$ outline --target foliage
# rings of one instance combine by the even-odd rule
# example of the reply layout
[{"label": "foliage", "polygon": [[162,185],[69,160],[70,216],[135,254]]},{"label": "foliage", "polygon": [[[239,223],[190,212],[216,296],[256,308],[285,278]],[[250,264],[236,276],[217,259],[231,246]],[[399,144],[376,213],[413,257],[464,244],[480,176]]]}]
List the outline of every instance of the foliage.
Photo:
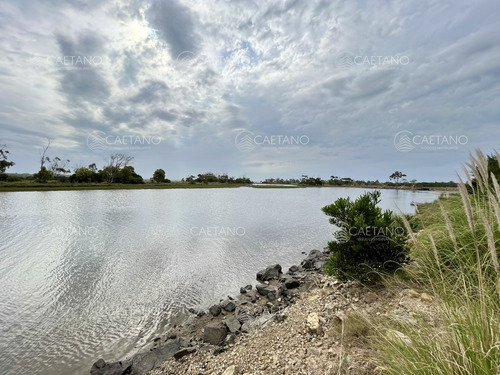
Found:
[{"label": "foliage", "polygon": [[210,171],[205,173],[196,175],[199,177],[191,175],[185,178],[185,181],[191,184],[200,183],[206,184],[210,183],[239,184],[250,184],[253,182],[248,178],[244,177],[240,177],[236,178],[225,174],[216,175]]},{"label": "foliage", "polygon": [[[434,296],[438,327],[424,322],[418,325],[403,324],[390,321],[378,327],[377,347],[381,349],[380,366],[385,369],[385,373],[395,375],[404,374],[415,375],[426,374],[461,375],[476,374],[495,375],[500,373],[500,273],[498,244],[500,240],[500,189],[490,159],[478,151],[468,164],[470,171],[466,170],[467,183],[459,182],[459,194],[439,199],[437,203],[418,206],[418,213],[415,218],[421,229],[418,234],[410,232],[411,254],[416,261],[405,270],[412,283]],[[386,334],[396,324],[403,335],[411,341],[411,345]],[[468,188],[476,193],[469,195]]]},{"label": "foliage", "polygon": [[400,171],[396,171],[389,176],[390,180],[395,180],[396,183],[399,183],[399,179],[400,179],[407,176],[406,175]]},{"label": "foliage", "polygon": [[313,186],[319,186],[323,185],[323,182],[320,177],[314,178],[315,177],[310,177],[306,175],[302,175],[299,184]]},{"label": "foliage", "polygon": [[159,183],[166,182],[171,182],[170,180],[165,178],[166,174],[164,170],[162,169],[158,169],[154,172],[152,180],[155,182]]},{"label": "foliage", "polygon": [[9,151],[8,150],[6,145],[2,145],[1,147],[0,145],[0,175],[6,174],[5,173],[6,169],[11,167],[15,165],[15,163],[11,161],[8,160]]},{"label": "foliage", "polygon": [[45,166],[42,166],[39,172],[34,174],[34,177],[37,182],[45,183],[54,178],[52,171],[48,170],[47,170]]},{"label": "foliage", "polygon": [[330,259],[325,269],[328,274],[333,275],[343,280],[350,279],[357,279],[369,281],[375,278],[375,274],[369,271],[391,271],[396,269],[403,263],[408,261],[407,249],[405,245],[405,229],[397,226],[394,214],[389,210],[384,211],[376,205],[380,202],[380,190],[366,193],[353,202],[350,198],[339,198],[333,204],[323,207],[322,211],[330,217],[330,223],[340,228],[334,235],[335,240],[328,243],[331,254]]}]

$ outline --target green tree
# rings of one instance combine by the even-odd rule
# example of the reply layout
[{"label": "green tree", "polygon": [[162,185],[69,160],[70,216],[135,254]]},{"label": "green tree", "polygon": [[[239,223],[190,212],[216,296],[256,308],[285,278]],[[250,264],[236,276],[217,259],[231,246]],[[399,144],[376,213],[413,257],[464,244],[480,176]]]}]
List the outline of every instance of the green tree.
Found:
[{"label": "green tree", "polygon": [[39,172],[34,174],[34,177],[36,181],[43,183],[45,183],[54,178],[53,173],[44,166],[42,166]]},{"label": "green tree", "polygon": [[353,202],[350,198],[339,198],[333,204],[323,207],[322,212],[331,217],[328,221],[340,229],[334,233],[334,240],[328,243],[331,255],[325,270],[328,274],[333,275],[343,280],[350,279],[360,279],[366,281],[374,280],[375,275],[369,271],[391,271],[408,261],[408,251],[405,243],[406,237],[404,228],[390,210],[383,211],[377,206],[380,201],[380,191],[366,193]]},{"label": "green tree", "polygon": [[1,147],[0,145],[0,179],[6,179],[5,171],[16,164],[12,161],[9,161],[8,158],[9,152],[6,145],[2,145]]},{"label": "green tree", "polygon": [[165,177],[166,175],[164,170],[162,169],[158,169],[154,172],[153,177],[153,181],[158,183],[165,182]]},{"label": "green tree", "polygon": [[399,179],[400,179],[407,176],[407,175],[399,171],[396,171],[392,174],[391,174],[389,178],[392,180],[395,180],[396,183],[399,183]]}]

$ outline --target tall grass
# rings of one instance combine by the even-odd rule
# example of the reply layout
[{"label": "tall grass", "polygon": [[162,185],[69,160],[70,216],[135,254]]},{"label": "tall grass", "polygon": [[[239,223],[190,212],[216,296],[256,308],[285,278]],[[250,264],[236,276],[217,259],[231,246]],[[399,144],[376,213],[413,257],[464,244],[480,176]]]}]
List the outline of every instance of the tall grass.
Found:
[{"label": "tall grass", "polygon": [[[464,375],[475,374],[500,375],[500,270],[498,256],[498,244],[500,240],[500,190],[498,182],[493,175],[488,174],[487,158],[478,150],[466,165],[465,173],[466,181],[459,181],[459,195],[442,198],[436,203],[421,206],[417,215],[411,220],[416,221],[422,231],[409,235],[415,262],[406,270],[412,282],[433,295],[439,312],[433,319],[433,324],[422,322],[417,326],[398,323],[398,330],[410,340],[402,340],[388,333],[395,323],[387,322],[377,326],[378,334],[376,340],[381,350],[381,366],[386,374],[425,374]],[[407,221],[407,230],[411,227]]]}]

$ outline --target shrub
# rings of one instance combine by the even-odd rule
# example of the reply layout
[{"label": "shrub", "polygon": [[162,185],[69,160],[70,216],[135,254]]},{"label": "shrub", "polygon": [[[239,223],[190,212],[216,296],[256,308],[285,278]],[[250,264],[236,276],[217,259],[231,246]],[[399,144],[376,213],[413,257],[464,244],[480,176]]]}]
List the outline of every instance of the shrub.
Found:
[{"label": "shrub", "polygon": [[395,270],[403,263],[408,262],[408,252],[405,242],[406,238],[404,227],[400,225],[392,211],[388,210],[383,211],[377,205],[380,201],[380,191],[367,192],[353,202],[350,198],[339,198],[333,204],[323,207],[322,211],[330,217],[330,223],[340,228],[334,235],[335,240],[328,243],[331,254],[329,261],[325,268],[326,274],[334,275],[341,280],[356,279],[367,281],[373,281],[377,274],[369,271],[385,272]]}]

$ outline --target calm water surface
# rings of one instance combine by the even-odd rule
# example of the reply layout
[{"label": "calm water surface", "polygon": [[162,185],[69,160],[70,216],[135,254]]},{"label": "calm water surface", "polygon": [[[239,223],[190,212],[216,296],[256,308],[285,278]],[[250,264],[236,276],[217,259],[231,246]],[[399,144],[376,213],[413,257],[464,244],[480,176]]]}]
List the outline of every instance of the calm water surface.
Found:
[{"label": "calm water surface", "polygon": [[[137,190],[33,192],[0,193],[0,373],[4,375],[79,375],[88,374],[92,363],[100,357],[110,360],[119,359],[138,350],[164,329],[169,319],[191,307],[206,307],[228,294],[236,294],[242,285],[255,282],[255,273],[268,264],[279,263],[286,269],[303,258],[302,252],[325,247],[334,229],[320,209],[341,196],[357,197],[366,190],[335,188],[273,189],[238,188],[233,189]],[[405,212],[414,212],[409,203],[433,201],[440,193],[383,190],[381,207],[394,209],[396,205]]]}]

